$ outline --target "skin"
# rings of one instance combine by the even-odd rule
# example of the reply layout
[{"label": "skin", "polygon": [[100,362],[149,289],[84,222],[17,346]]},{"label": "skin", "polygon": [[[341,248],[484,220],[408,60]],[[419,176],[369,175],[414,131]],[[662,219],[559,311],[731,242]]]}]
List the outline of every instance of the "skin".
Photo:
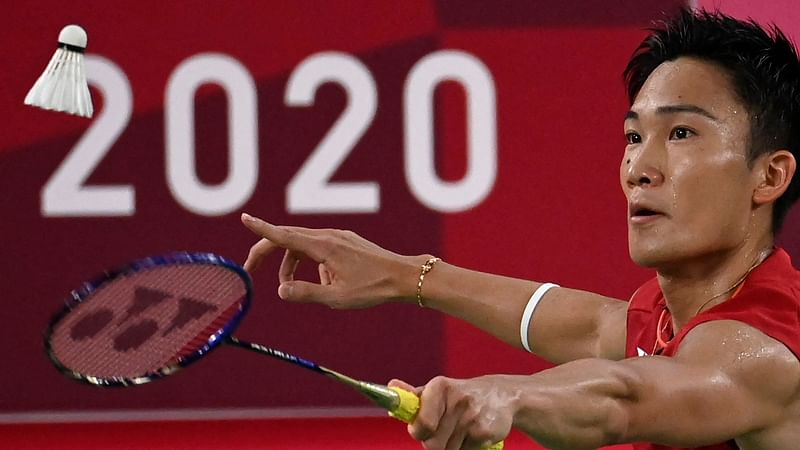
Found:
[{"label": "skin", "polygon": [[[428,449],[478,449],[505,438],[513,426],[552,449],[588,449],[610,444],[642,441],[689,448],[735,439],[741,449],[791,449],[800,439],[800,362],[785,346],[746,324],[730,320],[708,322],[690,330],[675,357],[624,358],[627,302],[562,287],[548,292],[535,312],[529,333],[533,352],[560,365],[533,375],[492,375],[462,380],[437,377],[418,389],[395,379],[392,384],[416,391],[421,397],[421,410],[408,432]],[[724,71],[713,64],[686,57],[662,64],[649,77],[631,107],[624,124],[627,145],[620,166],[620,183],[629,203],[629,252],[635,263],[654,268],[672,314],[674,330],[678,330],[695,314],[729,298],[738,281],[767,255],[774,244],[771,229],[772,204],[786,189],[797,165],[790,152],[780,149],[748,163],[749,117]],[[420,266],[431,255],[405,256],[392,253],[348,231],[277,226],[243,214],[243,223],[263,239],[252,247],[244,268],[252,272],[275,249],[286,249],[279,273],[279,297],[288,301],[321,303],[334,308],[363,308],[391,301],[414,302]],[[519,348],[517,329],[525,304],[539,283],[476,272],[439,261],[424,281],[425,305],[469,322]],[[297,264],[308,259],[319,265],[319,283],[293,279]],[[642,207],[657,214],[640,215]]]}]

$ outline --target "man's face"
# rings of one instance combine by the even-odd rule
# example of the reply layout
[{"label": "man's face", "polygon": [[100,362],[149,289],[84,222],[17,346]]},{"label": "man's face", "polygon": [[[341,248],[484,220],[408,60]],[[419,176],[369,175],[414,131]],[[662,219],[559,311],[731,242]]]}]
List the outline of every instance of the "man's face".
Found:
[{"label": "man's face", "polygon": [[662,268],[732,249],[742,244],[751,232],[752,196],[756,180],[747,163],[746,151],[749,144],[750,128],[748,113],[736,96],[727,74],[718,66],[692,58],[683,57],[673,61],[663,63],[651,74],[638,94],[624,123],[624,132],[628,143],[620,166],[620,181],[628,202],[629,251],[633,261],[644,266]]}]

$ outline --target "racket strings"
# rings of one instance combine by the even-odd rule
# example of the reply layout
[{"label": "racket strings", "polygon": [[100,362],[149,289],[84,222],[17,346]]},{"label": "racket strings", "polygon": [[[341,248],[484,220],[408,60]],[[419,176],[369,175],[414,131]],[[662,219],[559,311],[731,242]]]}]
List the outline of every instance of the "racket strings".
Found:
[{"label": "racket strings", "polygon": [[82,375],[103,378],[135,378],[149,375],[175,364],[182,358],[200,351],[241,308],[246,297],[246,286],[239,275],[225,267],[202,264],[160,266],[118,277],[100,287],[79,303],[55,325],[50,339],[52,355],[65,367]]},{"label": "racket strings", "polygon": [[184,358],[194,353],[208,343],[209,336],[216,333],[216,331],[221,329],[228,324],[231,320],[241,309],[241,303],[237,302],[231,304],[227,310],[226,310],[215,319],[182,348],[176,355],[176,359]]}]

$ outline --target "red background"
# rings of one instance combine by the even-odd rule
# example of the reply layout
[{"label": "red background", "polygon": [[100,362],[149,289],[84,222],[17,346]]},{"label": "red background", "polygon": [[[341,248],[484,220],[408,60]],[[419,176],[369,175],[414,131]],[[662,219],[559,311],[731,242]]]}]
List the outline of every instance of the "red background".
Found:
[{"label": "red background", "polygon": [[[238,224],[238,211],[215,217],[201,216],[184,209],[172,196],[165,180],[165,90],[170,73],[188,57],[208,51],[231,55],[247,69],[257,87],[259,166],[258,185],[242,209],[279,223],[351,229],[395,251],[411,254],[432,253],[469,268],[548,281],[625,298],[651,274],[634,266],[627,257],[623,201],[616,173],[623,143],[620,125],[627,106],[620,71],[649,24],[681,4],[679,0],[564,1],[384,1],[280,2],[39,2],[6,6],[0,40],[8,44],[0,57],[6,75],[0,89],[4,128],[0,136],[0,206],[4,256],[0,268],[6,294],[0,299],[9,344],[0,380],[0,448],[44,448],[419,448],[393,420],[371,417],[381,414],[350,390],[290,366],[231,349],[214,352],[190,370],[150,385],[124,390],[100,390],[69,381],[53,370],[42,351],[42,331],[68,291],[100,270],[139,257],[176,250],[213,251],[241,261],[255,238]],[[397,304],[350,313],[275,301],[277,257],[256,276],[256,302],[237,335],[300,355],[359,378],[382,382],[394,377],[421,384],[436,374],[464,377],[490,373],[528,373],[547,367],[543,362],[432,311]],[[472,209],[444,214],[426,207],[412,195],[403,172],[403,86],[410,70],[425,56],[440,49],[462,50],[478,58],[491,72],[496,93],[498,171],[491,193]],[[41,189],[92,121],[23,106],[21,101],[51,55],[58,31],[67,23],[79,23],[89,32],[89,53],[109,58],[125,72],[133,92],[133,113],[129,124],[90,178],[88,184],[131,184],[136,190],[136,213],[127,217],[43,217],[40,202]],[[286,207],[286,186],[347,105],[346,93],[334,83],[319,88],[313,106],[298,108],[283,103],[288,78],[303,60],[318,52],[333,50],[350,54],[366,65],[376,83],[378,107],[373,122],[334,176],[333,181],[374,181],[380,185],[380,210],[375,213],[290,214]],[[207,184],[221,183],[227,172],[227,99],[220,88],[206,85],[197,91],[195,107],[198,176]],[[437,91],[434,104],[437,171],[443,180],[459,180],[467,172],[465,92],[457,84],[445,83]],[[791,216],[781,241],[797,255],[796,219]],[[514,433],[507,448],[536,448],[528,439]],[[103,97],[93,89],[95,108],[102,113]]]}]

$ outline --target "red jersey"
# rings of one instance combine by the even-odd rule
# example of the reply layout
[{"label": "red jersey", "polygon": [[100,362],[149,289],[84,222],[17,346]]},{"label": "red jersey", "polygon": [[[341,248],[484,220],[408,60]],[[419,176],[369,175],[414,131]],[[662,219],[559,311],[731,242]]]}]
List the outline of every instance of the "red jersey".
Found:
[{"label": "red jersey", "polygon": [[[667,337],[672,335],[671,322],[665,299],[655,278],[642,285],[634,294],[630,301],[627,314],[626,357],[648,356],[655,353],[664,356],[674,356],[684,338],[694,327],[706,322],[716,320],[735,320],[755,328],[783,344],[800,358],[800,273],[792,265],[789,255],[782,249],[776,248],[769,257],[751,272],[733,297],[695,316],[663,348],[657,344],[660,318],[662,327],[667,325]],[[733,450],[738,448],[734,441],[699,448],[703,450]],[[652,444],[634,444],[634,450],[680,450],[675,448]]]}]

